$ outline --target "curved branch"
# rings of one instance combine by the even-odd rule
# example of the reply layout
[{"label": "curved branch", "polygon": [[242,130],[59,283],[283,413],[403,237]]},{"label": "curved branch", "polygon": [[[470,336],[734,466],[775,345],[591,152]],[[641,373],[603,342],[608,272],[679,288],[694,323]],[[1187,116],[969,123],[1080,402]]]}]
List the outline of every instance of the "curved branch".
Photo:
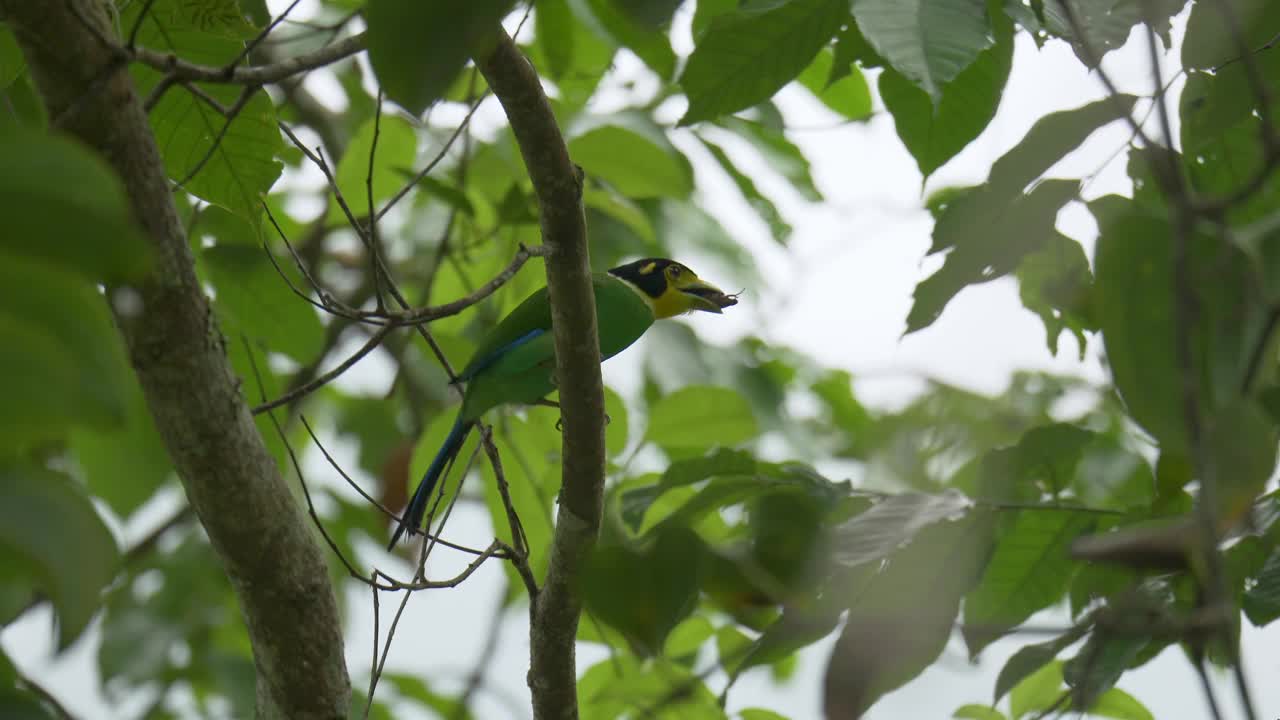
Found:
[{"label": "curved branch", "polygon": [[[139,299],[136,312],[117,312],[116,320],[154,420],[189,498],[229,576],[243,612],[257,670],[257,717],[346,718],[349,707],[350,686],[344,660],[341,620],[324,556],[255,425],[224,350],[224,341],[194,270],[193,258],[173,203],[169,183],[142,104],[127,73],[102,73],[118,63],[118,48],[101,41],[115,33],[103,3],[93,0],[64,0],[34,3],[24,0],[0,0],[0,16],[15,32],[51,117],[66,117],[63,129],[99,152],[123,182],[135,216],[149,242],[154,260],[152,272],[131,289]],[[73,106],[84,111],[65,114]]]},{"label": "curved branch", "polygon": [[172,76],[177,80],[250,85],[254,86],[281,82],[299,74],[323,67],[356,54],[365,49],[365,33],[359,33],[314,51],[287,58],[270,64],[238,67],[234,64],[220,67],[196,64],[182,59],[171,53],[166,53],[140,47],[131,50],[121,49],[134,59]]},{"label": "curved branch", "polygon": [[598,535],[602,515],[605,458],[604,431],[604,401],[596,318],[585,223],[581,200],[581,174],[572,162],[536,71],[505,32],[499,32],[494,50],[486,57],[477,59],[477,65],[503,107],[520,149],[538,199],[543,242],[551,249],[546,261],[563,423],[563,479],[546,581],[531,609],[531,667],[528,678],[537,720],[577,718],[575,639],[582,604],[574,587]]}]

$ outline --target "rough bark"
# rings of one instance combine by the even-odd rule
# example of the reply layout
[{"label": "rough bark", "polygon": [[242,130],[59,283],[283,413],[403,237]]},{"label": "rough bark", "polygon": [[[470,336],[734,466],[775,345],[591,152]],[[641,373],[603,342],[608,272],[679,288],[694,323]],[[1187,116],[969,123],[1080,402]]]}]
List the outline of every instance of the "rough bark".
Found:
[{"label": "rough bark", "polygon": [[477,64],[506,112],[537,195],[543,241],[549,248],[546,266],[557,360],[557,375],[563,427],[563,463],[562,486],[546,581],[532,608],[530,685],[536,720],[568,720],[577,718],[575,639],[582,604],[576,590],[577,579],[599,533],[602,512],[605,459],[604,402],[596,318],[584,214],[581,203],[581,183],[536,72],[504,32],[491,53]]},{"label": "rough bark", "polygon": [[0,17],[15,31],[51,117],[61,120],[61,128],[99,152],[123,181],[138,221],[150,241],[155,261],[153,272],[134,288],[139,304],[115,315],[149,406],[191,504],[205,528],[237,592],[253,649],[257,671],[257,716],[272,718],[346,718],[350,694],[338,608],[324,559],[307,522],[258,433],[225,352],[223,339],[195,274],[192,258],[145,112],[125,68],[104,4],[93,0],[0,0]]}]

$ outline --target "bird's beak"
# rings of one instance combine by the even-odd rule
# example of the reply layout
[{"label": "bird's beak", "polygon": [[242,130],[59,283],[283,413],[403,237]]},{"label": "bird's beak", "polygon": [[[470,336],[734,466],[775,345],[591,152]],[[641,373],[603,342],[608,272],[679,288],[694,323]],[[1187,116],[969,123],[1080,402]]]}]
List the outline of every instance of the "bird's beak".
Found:
[{"label": "bird's beak", "polygon": [[729,295],[713,285],[697,278],[691,278],[678,284],[677,289],[689,297],[691,301],[691,309],[720,314],[724,308],[736,305],[738,301],[736,296]]}]

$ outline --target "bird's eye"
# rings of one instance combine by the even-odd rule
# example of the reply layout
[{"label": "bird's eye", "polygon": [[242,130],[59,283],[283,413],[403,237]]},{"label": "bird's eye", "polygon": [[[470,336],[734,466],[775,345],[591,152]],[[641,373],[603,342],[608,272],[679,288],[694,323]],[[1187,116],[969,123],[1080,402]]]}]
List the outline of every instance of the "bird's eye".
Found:
[{"label": "bird's eye", "polygon": [[673,278],[679,276],[681,272],[681,268],[673,264],[669,269],[669,273]]}]

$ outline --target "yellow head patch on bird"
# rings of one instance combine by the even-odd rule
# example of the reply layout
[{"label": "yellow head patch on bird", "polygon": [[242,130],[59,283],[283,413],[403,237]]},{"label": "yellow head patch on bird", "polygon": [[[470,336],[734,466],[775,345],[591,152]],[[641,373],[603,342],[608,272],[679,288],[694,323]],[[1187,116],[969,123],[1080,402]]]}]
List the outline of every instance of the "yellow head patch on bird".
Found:
[{"label": "yellow head patch on bird", "polygon": [[728,295],[713,285],[702,280],[688,267],[672,260],[660,258],[647,258],[610,269],[609,273],[630,284],[646,299],[657,318],[667,318],[697,310],[716,313],[737,303],[736,297]]}]

